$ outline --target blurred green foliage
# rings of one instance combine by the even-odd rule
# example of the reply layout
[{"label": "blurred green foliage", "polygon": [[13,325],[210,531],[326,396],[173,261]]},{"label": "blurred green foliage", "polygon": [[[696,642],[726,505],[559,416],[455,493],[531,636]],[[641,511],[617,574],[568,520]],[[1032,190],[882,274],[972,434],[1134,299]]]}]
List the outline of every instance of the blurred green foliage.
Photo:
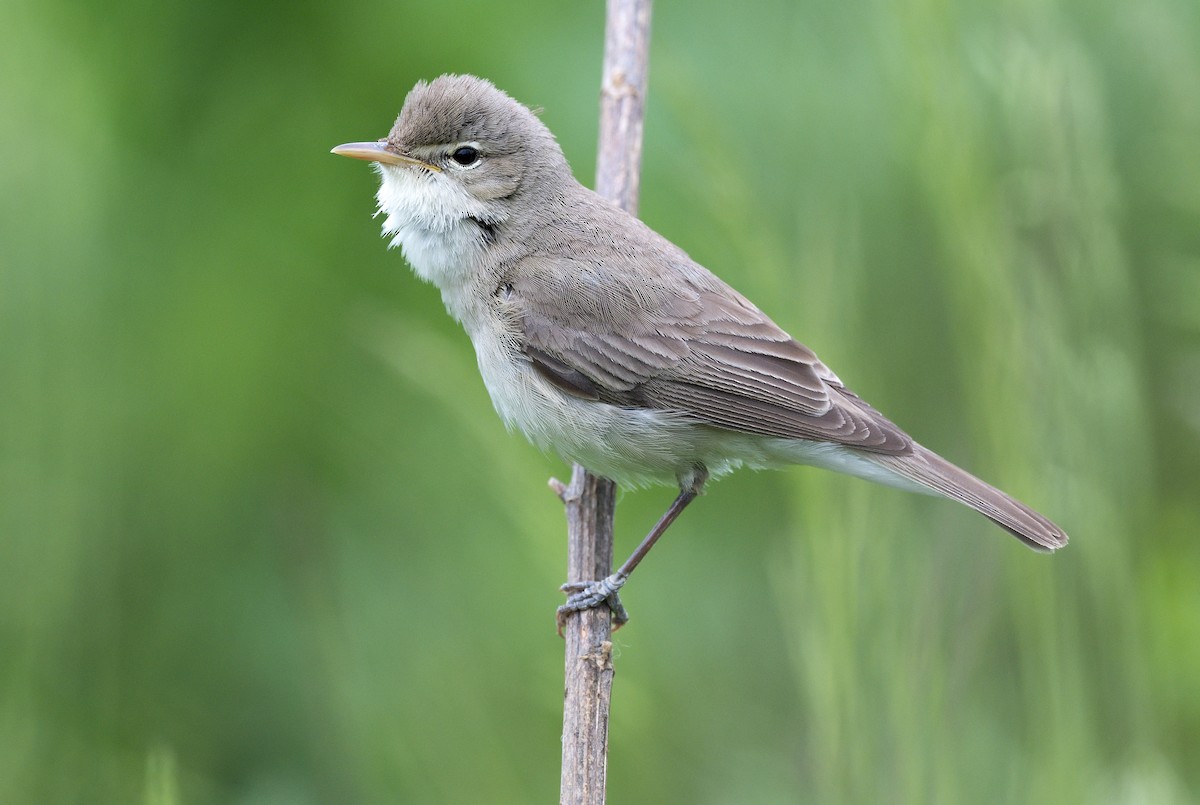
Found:
[{"label": "blurred green foliage", "polygon": [[[0,630],[0,803],[551,802],[558,790],[562,652],[552,624],[565,558],[563,512],[544,482],[569,470],[502,430],[478,378],[467,339],[377,235],[369,170],[326,153],[336,143],[382,136],[412,83],[448,71],[482,74],[543,113],[584,182],[593,174],[603,11],[598,3],[280,4],[7,0],[0,31]],[[646,562],[625,596],[635,619],[618,637],[609,785],[613,802],[1182,802],[1200,799],[1200,76],[1200,6],[1190,0],[1065,0],[701,3],[661,3],[655,12],[642,216],[753,299],[920,440],[1027,500],[1065,526],[1074,542],[1056,557],[1037,556],[963,508],[809,470],[736,476],[713,487]],[[617,551],[628,551],[673,494],[664,489],[622,496]]]}]

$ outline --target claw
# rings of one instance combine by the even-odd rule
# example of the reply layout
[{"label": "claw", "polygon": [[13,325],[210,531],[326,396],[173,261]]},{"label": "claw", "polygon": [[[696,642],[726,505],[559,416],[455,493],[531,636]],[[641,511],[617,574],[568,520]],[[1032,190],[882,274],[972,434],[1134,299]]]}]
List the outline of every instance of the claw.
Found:
[{"label": "claw", "polygon": [[612,614],[613,630],[617,629],[629,620],[629,615],[619,598],[618,592],[627,579],[624,575],[617,573],[599,581],[581,582],[569,582],[562,585],[560,589],[569,594],[566,602],[556,610],[558,633],[560,637],[567,618],[571,613],[594,608],[606,603]]}]

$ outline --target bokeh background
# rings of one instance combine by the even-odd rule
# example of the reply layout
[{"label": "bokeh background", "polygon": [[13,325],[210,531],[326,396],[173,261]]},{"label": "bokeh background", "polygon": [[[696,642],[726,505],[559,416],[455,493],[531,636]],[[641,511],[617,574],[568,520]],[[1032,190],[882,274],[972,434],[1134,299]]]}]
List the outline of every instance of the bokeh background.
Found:
[{"label": "bokeh background", "polygon": [[[563,510],[545,482],[570,470],[503,429],[491,408],[466,339],[371,221],[375,180],[366,166],[327,154],[333,144],[383,136],[413,82],[452,70],[483,75],[542,112],[584,183],[593,176],[604,9],[594,3],[293,3],[6,0],[0,16],[0,803],[547,803],[557,796],[563,655],[552,625],[565,565]],[[741,474],[715,485],[645,562],[625,597],[635,620],[618,634],[610,764],[611,801],[681,803],[866,802],[1174,803],[1200,800],[1200,4],[1186,0],[748,2],[659,2],[654,19],[642,217],[738,287],[918,439],[1034,504],[1066,527],[1074,542],[1053,558],[1032,553],[967,509],[811,470]],[[629,551],[673,495],[663,489],[622,495],[617,552]]]}]

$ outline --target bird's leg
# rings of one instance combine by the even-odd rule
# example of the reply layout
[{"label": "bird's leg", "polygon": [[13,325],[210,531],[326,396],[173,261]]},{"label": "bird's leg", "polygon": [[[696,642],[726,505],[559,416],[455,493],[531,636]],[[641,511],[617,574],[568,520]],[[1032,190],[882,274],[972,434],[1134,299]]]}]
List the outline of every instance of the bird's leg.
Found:
[{"label": "bird's leg", "polygon": [[693,470],[680,478],[680,492],[668,509],[634,551],[616,572],[604,579],[597,581],[568,582],[560,588],[569,594],[566,603],[557,609],[557,622],[560,635],[567,616],[574,612],[596,607],[606,602],[612,611],[614,630],[628,621],[629,617],[618,596],[618,592],[633,571],[667,529],[679,515],[700,493],[708,477],[706,468],[698,464]]}]

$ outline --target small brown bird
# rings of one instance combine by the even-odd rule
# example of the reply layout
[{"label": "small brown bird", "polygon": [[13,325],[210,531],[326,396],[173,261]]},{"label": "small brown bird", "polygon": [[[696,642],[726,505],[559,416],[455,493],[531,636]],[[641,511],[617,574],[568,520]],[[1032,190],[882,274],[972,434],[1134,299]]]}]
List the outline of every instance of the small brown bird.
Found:
[{"label": "small brown bird", "polygon": [[576,182],[555,137],[530,110],[479,77],[449,75],[415,85],[387,139],[337,146],[332,153],[372,161],[382,178],[377,197],[385,234],[401,249],[418,276],[439,287],[447,309],[465,328],[474,344],[482,377],[501,418],[537,445],[623,484],[674,483],[681,493],[623,568],[606,579],[575,587],[560,615],[609,601],[619,621],[624,615],[615,594],[650,547],[709,480],[743,466],[763,468],[806,463],[912,491],[949,497],[978,511],[1034,549],[1052,551],[1068,543],[1065,533],[1042,515],[925,448],[855,394],[806,347],[792,338],[747,299],[646,225]]}]

